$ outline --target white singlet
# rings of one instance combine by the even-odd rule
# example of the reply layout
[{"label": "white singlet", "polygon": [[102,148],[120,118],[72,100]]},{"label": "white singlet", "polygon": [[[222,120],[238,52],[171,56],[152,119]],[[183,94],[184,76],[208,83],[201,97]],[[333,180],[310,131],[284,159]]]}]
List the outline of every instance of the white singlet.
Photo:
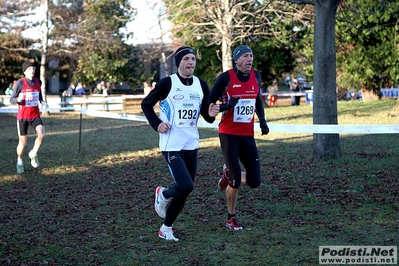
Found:
[{"label": "white singlet", "polygon": [[176,74],[170,75],[171,81],[171,89],[166,99],[160,102],[160,119],[164,122],[168,122],[171,126],[169,130],[165,133],[160,133],[159,142],[160,151],[169,151],[192,150],[199,148],[199,135],[197,126],[197,122],[199,117],[202,100],[204,96],[199,79],[193,75],[193,84],[190,86],[183,85]]}]

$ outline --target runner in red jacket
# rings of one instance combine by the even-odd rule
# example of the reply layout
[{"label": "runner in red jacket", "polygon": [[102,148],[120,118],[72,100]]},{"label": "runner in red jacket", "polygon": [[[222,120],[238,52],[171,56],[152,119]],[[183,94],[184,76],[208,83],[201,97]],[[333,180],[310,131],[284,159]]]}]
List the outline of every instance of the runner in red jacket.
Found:
[{"label": "runner in red jacket", "polygon": [[31,165],[35,168],[39,167],[39,162],[37,153],[45,137],[45,132],[44,123],[40,116],[40,112],[38,104],[41,103],[43,110],[47,106],[43,99],[41,91],[41,81],[34,77],[36,68],[33,62],[27,61],[23,63],[22,68],[25,77],[16,82],[10,101],[13,104],[18,104],[17,121],[17,126],[19,141],[16,151],[17,151],[17,162],[16,167],[18,175],[24,173],[23,156],[25,147],[27,143],[27,137],[28,127],[31,126],[35,129],[37,136],[33,148],[28,154],[31,160]]},{"label": "runner in red jacket", "polygon": [[[254,121],[256,113],[259,120],[262,135],[269,134],[269,129],[266,122],[260,89],[261,83],[261,78],[260,73],[252,69],[253,55],[251,48],[245,45],[240,45],[233,51],[233,57],[236,67],[225,72],[219,75],[210,94],[210,102],[215,103],[220,100],[222,102],[219,110],[223,112],[219,128],[219,137],[225,165],[223,167],[223,178],[219,179],[218,187],[222,190],[226,189],[226,193],[227,209],[228,213],[225,225],[232,230],[241,230],[242,228],[236,217],[236,208],[238,197],[238,191],[241,183],[245,181],[248,186],[253,189],[258,188],[261,183],[260,161],[254,137]],[[245,174],[241,173],[240,161],[245,169]]]}]

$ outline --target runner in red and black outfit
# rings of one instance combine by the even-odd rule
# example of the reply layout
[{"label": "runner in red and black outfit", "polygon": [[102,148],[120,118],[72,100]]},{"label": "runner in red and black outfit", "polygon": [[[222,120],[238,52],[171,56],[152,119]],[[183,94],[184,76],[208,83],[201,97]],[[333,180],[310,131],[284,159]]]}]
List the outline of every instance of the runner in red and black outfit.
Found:
[{"label": "runner in red and black outfit", "polygon": [[[218,185],[221,190],[226,189],[226,196],[228,211],[227,219],[225,224],[229,229],[236,230],[241,230],[242,228],[236,217],[236,208],[238,195],[238,191],[240,184],[245,182],[251,188],[256,188],[260,186],[261,180],[260,165],[258,153],[254,137],[254,114],[256,113],[259,119],[262,135],[268,134],[269,130],[265,117],[263,103],[260,90],[261,84],[261,78],[260,73],[252,69],[253,55],[251,48],[245,45],[241,45],[234,50],[233,57],[236,67],[223,73],[218,77],[214,86],[210,94],[210,102],[215,103],[221,100],[220,109],[223,113],[219,127],[219,137],[225,165],[223,167],[223,176],[219,181]],[[241,173],[240,160],[244,167],[246,173]]]},{"label": "runner in red and black outfit", "polygon": [[36,130],[37,136],[33,148],[28,154],[31,160],[31,165],[35,168],[39,167],[39,163],[37,153],[42,143],[45,136],[45,131],[44,124],[40,116],[40,112],[38,104],[40,102],[44,110],[47,106],[43,99],[41,91],[41,81],[34,77],[36,68],[33,62],[27,61],[23,63],[22,69],[25,77],[16,82],[10,101],[13,104],[18,104],[17,122],[17,126],[19,141],[16,151],[17,153],[17,163],[16,165],[17,173],[21,174],[24,172],[23,157],[25,147],[27,143],[27,136],[28,126],[32,126]]}]

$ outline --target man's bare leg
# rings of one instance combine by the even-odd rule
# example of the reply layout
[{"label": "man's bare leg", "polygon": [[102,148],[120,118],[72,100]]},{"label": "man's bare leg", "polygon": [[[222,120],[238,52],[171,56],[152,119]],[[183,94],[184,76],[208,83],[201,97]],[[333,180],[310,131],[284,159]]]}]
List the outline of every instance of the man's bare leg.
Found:
[{"label": "man's bare leg", "polygon": [[237,202],[238,194],[238,189],[233,188],[229,186],[227,186],[226,192],[226,196],[228,211],[229,214],[235,214]]}]

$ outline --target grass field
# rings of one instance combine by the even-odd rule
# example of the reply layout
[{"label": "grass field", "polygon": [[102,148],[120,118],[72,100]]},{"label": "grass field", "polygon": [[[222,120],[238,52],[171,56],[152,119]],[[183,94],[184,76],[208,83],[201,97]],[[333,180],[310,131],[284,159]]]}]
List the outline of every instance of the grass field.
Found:
[{"label": "grass field", "polygon": [[[312,135],[272,132],[266,136],[255,135],[261,160],[263,182],[259,189],[251,190],[245,186],[241,186],[237,214],[245,230],[232,232],[223,227],[226,216],[225,195],[216,186],[222,170],[222,158],[216,129],[200,129],[201,143],[195,189],[188,199],[186,206],[174,225],[175,235],[181,242],[168,242],[157,238],[157,232],[163,221],[156,214],[153,207],[154,190],[157,185],[168,185],[172,180],[158,146],[158,134],[146,123],[83,116],[81,148],[79,153],[79,114],[67,113],[55,113],[44,118],[47,135],[39,154],[42,167],[38,170],[31,168],[27,155],[25,157],[25,174],[15,174],[17,136],[14,115],[0,114],[2,124],[0,131],[0,265],[228,265],[318,265],[318,246],[335,245],[366,245],[397,246],[399,239],[399,134],[361,135],[341,135],[342,158],[336,160],[318,161],[312,159]],[[399,124],[399,116],[392,111],[397,103],[393,99],[371,102],[338,102],[340,124]],[[265,109],[270,123],[312,124],[312,105],[282,106]],[[31,133],[26,153],[32,146],[34,138]]]}]

